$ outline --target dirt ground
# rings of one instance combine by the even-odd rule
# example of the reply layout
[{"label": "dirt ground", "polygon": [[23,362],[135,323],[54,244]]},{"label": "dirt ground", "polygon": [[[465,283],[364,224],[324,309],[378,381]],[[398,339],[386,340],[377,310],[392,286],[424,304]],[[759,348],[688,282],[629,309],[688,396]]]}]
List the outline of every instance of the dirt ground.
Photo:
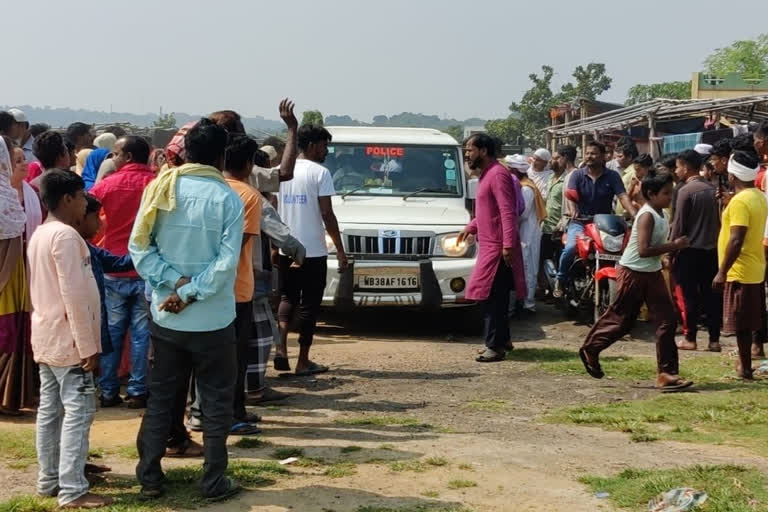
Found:
[{"label": "dirt ground", "polygon": [[[331,316],[321,325],[313,351],[314,360],[331,366],[332,372],[312,378],[279,377],[270,369],[274,388],[293,394],[281,407],[258,407],[253,410],[264,416],[262,438],[274,446],[246,450],[232,447],[233,457],[266,459],[276,447],[301,447],[307,457],[358,462],[355,475],[334,479],[323,475],[323,469],[287,466],[293,474],[210,510],[311,511],[356,512],[360,506],[399,507],[430,504],[463,505],[474,511],[612,511],[610,504],[593,496],[576,479],[585,474],[611,475],[627,467],[668,467],[690,463],[739,463],[766,468],[765,459],[735,448],[666,442],[631,443],[628,435],[594,428],[546,424],[540,416],[553,409],[586,402],[636,399],[653,395],[652,380],[637,383],[607,379],[597,381],[585,376],[556,376],[538,371],[531,363],[509,361],[486,365],[473,362],[480,337],[454,335],[454,313],[434,316],[388,311],[354,314],[342,324]],[[588,329],[564,320],[558,312],[542,306],[536,318],[513,322],[513,337],[518,347],[555,347],[576,349]],[[111,450],[134,443],[141,413],[125,409],[99,410],[91,434],[92,446]],[[0,469],[0,498],[33,491],[34,469],[23,471]],[[339,423],[340,419],[365,416],[411,417],[437,428],[416,430],[399,426],[353,425]],[[611,355],[652,354],[654,350],[647,328],[641,325],[634,335],[638,337],[612,346]],[[428,457],[447,458],[447,464],[420,472],[391,470],[389,461],[411,461]],[[103,460],[119,474],[132,475],[135,461],[109,455]],[[459,479],[475,482],[478,486],[451,490],[449,482]],[[30,428],[31,416],[2,427]],[[353,445],[363,449],[342,455],[339,449]],[[296,354],[295,343],[290,346],[291,356]]]}]

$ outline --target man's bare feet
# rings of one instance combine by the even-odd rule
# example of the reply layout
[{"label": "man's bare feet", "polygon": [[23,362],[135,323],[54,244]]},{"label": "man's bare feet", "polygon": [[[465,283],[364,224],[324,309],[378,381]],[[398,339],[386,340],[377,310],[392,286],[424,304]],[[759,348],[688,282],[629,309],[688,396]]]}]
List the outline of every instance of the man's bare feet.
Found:
[{"label": "man's bare feet", "polygon": [[752,368],[745,372],[742,367],[741,363],[737,361],[735,369],[736,371],[737,378],[745,380],[754,380],[753,372]]},{"label": "man's bare feet", "polygon": [[677,346],[679,350],[695,351],[697,350],[697,346],[696,342],[691,341],[687,340],[682,340],[677,342]]},{"label": "man's bare feet", "polygon": [[107,506],[113,503],[113,499],[110,497],[88,493],[60,507],[63,509],[75,509],[79,508],[88,509],[93,509]]},{"label": "man's bare feet", "polygon": [[693,385],[693,382],[682,379],[679,375],[673,375],[666,373],[659,373],[656,380],[656,388],[663,392],[671,392],[683,390]]},{"label": "man's bare feet", "polygon": [[757,358],[764,358],[766,357],[763,344],[755,343],[753,343],[751,347],[751,351],[752,357]]}]

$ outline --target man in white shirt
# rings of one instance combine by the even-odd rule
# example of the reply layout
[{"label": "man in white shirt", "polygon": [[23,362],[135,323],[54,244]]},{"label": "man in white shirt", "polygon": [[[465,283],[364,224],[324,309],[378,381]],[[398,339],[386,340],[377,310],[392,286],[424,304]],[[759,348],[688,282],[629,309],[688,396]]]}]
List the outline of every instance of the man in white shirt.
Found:
[{"label": "man in white shirt", "polygon": [[302,265],[298,267],[289,256],[280,255],[281,294],[282,298],[278,313],[281,335],[274,359],[275,370],[290,371],[287,355],[287,340],[289,325],[294,313],[298,309],[300,351],[295,371],[296,375],[310,375],[324,372],[329,369],[310,360],[309,355],[318,313],[322,300],[326,282],[328,248],[326,242],[326,230],[336,246],[339,272],[347,268],[347,260],[331,200],[335,190],[330,172],[322,165],[328,153],[328,144],[331,140],[331,135],[323,126],[305,125],[298,130],[298,148],[300,152],[294,168],[293,180],[280,183],[279,214],[292,233],[306,248],[306,256]]},{"label": "man in white shirt", "polygon": [[527,172],[528,177],[533,181],[545,201],[547,199],[549,190],[548,189],[549,181],[554,173],[549,166],[552,157],[550,151],[544,148],[539,148],[534,153],[530,160],[530,167]]},{"label": "man in white shirt", "polygon": [[33,148],[35,139],[30,132],[30,125],[24,112],[18,109],[14,108],[7,111],[13,116],[16,121],[16,132],[15,137],[17,140],[24,153],[25,163],[28,164],[39,160],[34,156]]}]

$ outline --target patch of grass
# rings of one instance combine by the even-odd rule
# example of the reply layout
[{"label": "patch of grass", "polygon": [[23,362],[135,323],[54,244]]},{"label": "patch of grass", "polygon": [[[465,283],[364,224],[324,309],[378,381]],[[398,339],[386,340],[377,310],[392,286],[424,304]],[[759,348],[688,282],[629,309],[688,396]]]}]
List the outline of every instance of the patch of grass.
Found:
[{"label": "patch of grass", "polygon": [[605,478],[593,476],[581,477],[581,482],[587,485],[595,492],[610,492],[609,499],[621,508],[645,512],[649,500],[661,493],[677,487],[689,487],[705,491],[709,498],[703,507],[709,512],[751,512],[768,510],[768,478],[758,470],[739,466],[727,465],[702,466],[697,465],[685,468],[641,470],[635,469],[627,469],[614,476]]},{"label": "patch of grass", "polygon": [[752,387],[725,392],[688,393],[661,395],[651,399],[616,403],[587,405],[565,409],[546,417],[547,421],[599,426],[606,430],[621,431],[654,436],[659,439],[698,443],[725,444],[747,448],[763,455],[768,455],[768,446],[765,442],[765,433],[768,428],[768,393],[763,389]]},{"label": "patch of grass", "polygon": [[12,430],[0,429],[0,460],[3,460],[7,466],[13,469],[24,469],[36,462],[35,434],[34,430]]},{"label": "patch of grass", "polygon": [[272,445],[272,443],[261,439],[256,437],[242,437],[232,445],[235,447],[242,449],[255,449],[264,447]]},{"label": "patch of grass", "polygon": [[636,442],[651,442],[659,440],[659,436],[645,432],[635,432],[630,437],[631,441]]},{"label": "patch of grass", "polygon": [[4,502],[0,503],[0,511],[5,512],[49,512],[57,509],[57,500],[54,498],[44,498],[36,496],[26,495],[21,496],[16,496]]},{"label": "patch of grass", "polygon": [[412,472],[421,473],[427,471],[427,465],[423,462],[416,460],[407,460],[405,461],[394,461],[389,464],[389,469],[394,472]]},{"label": "patch of grass", "polygon": [[337,462],[328,467],[325,471],[323,475],[333,478],[342,478],[356,474],[357,472],[355,464],[350,462]]},{"label": "patch of grass", "polygon": [[130,445],[125,445],[117,447],[113,452],[120,457],[128,459],[138,459],[139,457],[136,445],[134,444],[128,444]]},{"label": "patch of grass", "polygon": [[449,489],[453,489],[455,490],[460,489],[477,487],[477,483],[473,481],[464,479],[455,479],[450,481],[449,481],[447,485]]},{"label": "patch of grass", "polygon": [[35,461],[31,459],[22,459],[17,461],[10,461],[6,463],[7,467],[11,469],[18,470],[24,470],[31,466]]},{"label": "patch of grass", "polygon": [[385,464],[387,463],[391,461],[388,459],[377,457],[373,457],[364,461],[364,463],[369,464]]},{"label": "patch of grass", "polygon": [[[199,481],[202,475],[202,466],[185,466],[167,470],[167,495],[150,503],[139,498],[140,487],[134,478],[107,476],[106,480],[93,486],[93,492],[110,496],[115,500],[114,505],[100,509],[109,512],[169,512],[181,509],[193,509],[206,504],[199,492]],[[253,463],[241,461],[232,461],[229,466],[228,473],[246,487],[258,487],[275,483],[274,477],[289,473],[286,469],[274,462]],[[0,504],[0,512],[52,512],[57,509],[56,499],[33,496],[17,496]]]},{"label": "patch of grass", "polygon": [[418,419],[405,417],[391,416],[372,416],[367,416],[340,418],[334,420],[334,424],[349,426],[372,426],[385,427],[398,426],[418,430],[431,430],[435,428],[433,425],[419,421]]},{"label": "patch of grass", "polygon": [[271,457],[278,460],[283,460],[292,457],[296,457],[301,458],[304,454],[304,450],[300,448],[292,447],[285,447],[283,448],[278,448],[272,452]]},{"label": "patch of grass", "polygon": [[324,459],[316,458],[303,457],[293,464],[294,466],[306,468],[317,467],[327,464]]},{"label": "patch of grass", "polygon": [[448,465],[449,463],[448,459],[444,457],[443,457],[436,456],[425,459],[425,461],[428,465],[435,466],[439,467]]},{"label": "patch of grass", "polygon": [[[507,353],[506,359],[520,362],[535,363],[537,367],[549,373],[569,375],[587,376],[577,352],[563,349],[551,348],[521,348]],[[698,384],[720,382],[730,378],[734,375],[732,362],[728,358],[717,355],[698,355],[691,357],[687,357],[682,365],[683,376],[692,379]],[[600,361],[603,369],[608,377],[624,380],[650,380],[655,377],[657,370],[656,358],[649,357],[601,356]]]},{"label": "patch of grass", "polygon": [[95,458],[100,459],[104,457],[105,451],[104,449],[99,447],[100,448],[93,448],[89,449],[88,456],[90,458]]},{"label": "patch of grass", "polygon": [[463,470],[470,471],[474,471],[474,466],[471,464],[467,463],[463,463],[458,465],[458,469]]},{"label": "patch of grass", "polygon": [[477,400],[471,401],[465,404],[465,407],[471,409],[488,412],[504,412],[509,406],[508,401],[497,399],[488,399],[486,400]]},{"label": "patch of grass", "polygon": [[428,490],[422,492],[421,495],[430,498],[439,498],[440,495],[438,491],[434,490]]},{"label": "patch of grass", "polygon": [[358,446],[346,446],[340,449],[342,454],[347,454],[362,451],[363,449],[362,447]]},{"label": "patch of grass", "polygon": [[391,451],[395,450],[395,447],[393,445],[389,444],[383,444],[378,447],[379,450]]}]

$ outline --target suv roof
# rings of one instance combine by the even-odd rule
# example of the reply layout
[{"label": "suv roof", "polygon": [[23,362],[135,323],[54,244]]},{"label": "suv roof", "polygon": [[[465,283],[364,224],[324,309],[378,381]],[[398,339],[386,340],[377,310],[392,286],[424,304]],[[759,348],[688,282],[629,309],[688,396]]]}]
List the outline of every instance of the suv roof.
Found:
[{"label": "suv roof", "polygon": [[436,129],[422,128],[376,127],[362,127],[330,126],[326,129],[331,133],[334,143],[392,144],[447,145],[454,146],[459,145],[457,141],[449,135]]}]

